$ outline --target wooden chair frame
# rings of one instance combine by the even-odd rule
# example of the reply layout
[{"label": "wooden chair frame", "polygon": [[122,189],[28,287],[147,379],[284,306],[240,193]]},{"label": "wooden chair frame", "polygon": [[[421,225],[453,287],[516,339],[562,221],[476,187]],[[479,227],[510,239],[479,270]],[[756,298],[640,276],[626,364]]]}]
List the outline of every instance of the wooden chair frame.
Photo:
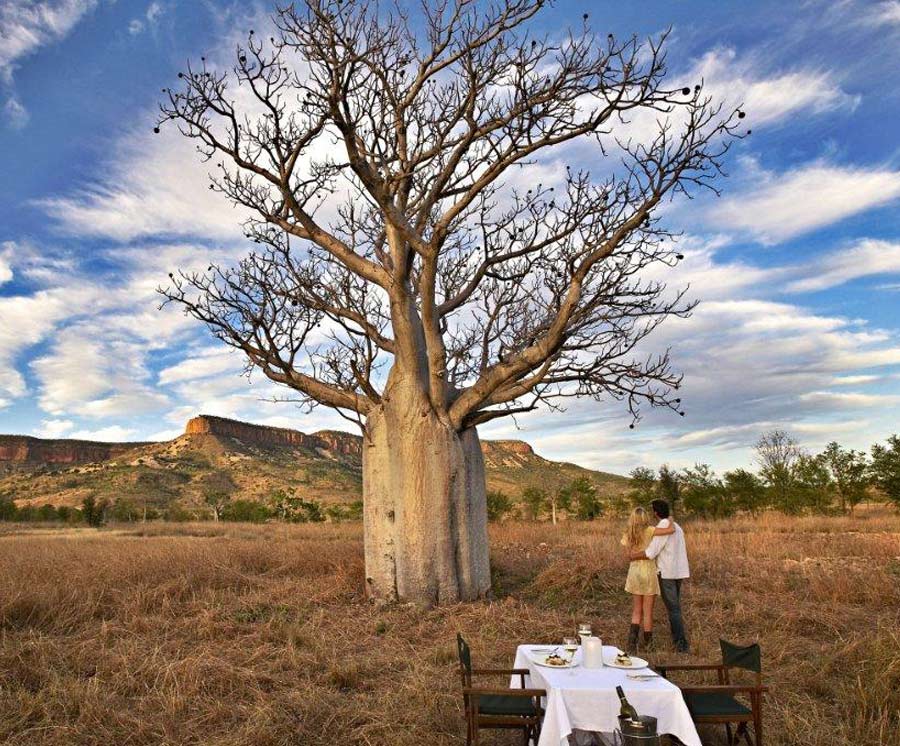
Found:
[{"label": "wooden chair frame", "polygon": [[[525,688],[525,677],[530,673],[528,669],[467,669],[460,660],[460,671],[467,727],[466,742],[467,746],[478,746],[480,742],[479,729],[522,729],[523,746],[527,746],[532,739],[536,746],[540,733],[540,727],[543,711],[541,702],[547,691],[541,689]],[[479,712],[479,705],[481,696],[508,696],[531,699],[535,716],[513,715],[502,715]],[[519,676],[521,689],[474,687],[471,680],[476,676]]]},{"label": "wooden chair frame", "polygon": [[[747,715],[705,716],[696,716],[691,712],[694,723],[715,724],[724,724],[726,728],[728,746],[736,746],[742,736],[750,746],[762,746],[762,699],[764,694],[769,691],[768,687],[763,685],[761,672],[754,672],[756,681],[755,685],[739,685],[731,684],[729,671],[731,667],[721,662],[720,664],[686,664],[658,665],[653,668],[667,679],[669,671],[716,671],[718,684],[706,686],[685,686],[679,687],[683,695],[688,694],[717,693],[734,695],[743,694],[749,697],[751,713]],[[753,722],[753,736],[752,740],[748,726]],[[731,727],[732,723],[738,725],[733,734]]]}]

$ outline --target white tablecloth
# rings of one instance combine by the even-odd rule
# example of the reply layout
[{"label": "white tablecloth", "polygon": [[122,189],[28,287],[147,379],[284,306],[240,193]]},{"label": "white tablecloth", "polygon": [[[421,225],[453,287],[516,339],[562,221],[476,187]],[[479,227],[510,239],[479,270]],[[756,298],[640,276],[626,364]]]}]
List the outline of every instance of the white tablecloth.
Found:
[{"label": "white tablecloth", "polygon": [[[580,664],[574,668],[556,669],[536,665],[530,652],[533,647],[547,647],[547,645],[520,645],[517,650],[514,668],[528,668],[530,675],[526,677],[526,687],[541,688],[547,690],[546,711],[538,746],[562,746],[574,729],[611,733],[617,728],[620,704],[614,687],[622,686],[628,700],[640,714],[657,717],[659,733],[675,735],[687,746],[701,746],[701,742],[680,691],[674,684],[660,677],[639,682],[626,677],[629,671],[606,666],[599,669],[588,669],[580,665],[581,649],[576,653],[575,660]],[[604,660],[614,657],[619,648],[604,645]],[[513,677],[511,687],[520,687],[519,677]]]}]

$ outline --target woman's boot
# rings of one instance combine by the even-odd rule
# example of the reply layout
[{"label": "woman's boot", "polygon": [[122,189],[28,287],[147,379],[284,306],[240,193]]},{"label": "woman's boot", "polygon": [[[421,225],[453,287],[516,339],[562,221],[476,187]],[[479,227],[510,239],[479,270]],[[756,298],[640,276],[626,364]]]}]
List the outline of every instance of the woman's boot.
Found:
[{"label": "woman's boot", "polygon": [[642,634],[642,640],[641,645],[644,650],[650,650],[652,647],[652,637],[653,633],[652,630],[644,630]]},{"label": "woman's boot", "polygon": [[639,633],[640,635],[640,624],[631,623],[630,627],[626,652],[629,654],[634,654],[637,652]]}]

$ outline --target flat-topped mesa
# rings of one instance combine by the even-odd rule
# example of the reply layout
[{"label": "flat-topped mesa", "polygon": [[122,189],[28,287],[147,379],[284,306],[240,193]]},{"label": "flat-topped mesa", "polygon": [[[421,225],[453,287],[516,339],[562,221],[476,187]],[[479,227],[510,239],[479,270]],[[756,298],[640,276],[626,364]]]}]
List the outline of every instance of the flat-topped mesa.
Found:
[{"label": "flat-topped mesa", "polygon": [[109,443],[64,439],[44,439],[19,435],[0,435],[0,463],[29,464],[84,464],[110,460],[132,449],[147,444],[138,442],[132,443]]},{"label": "flat-topped mesa", "polygon": [[545,460],[535,454],[533,449],[527,442],[516,440],[510,440],[490,441],[484,440],[481,445],[487,467],[517,467],[522,468]]},{"label": "flat-topped mesa", "polygon": [[531,456],[535,455],[532,446],[526,442],[518,440],[495,440],[491,441],[482,441],[488,448],[495,449],[526,456]]},{"label": "flat-topped mesa", "polygon": [[312,434],[307,434],[296,430],[252,424],[221,417],[206,415],[200,415],[189,420],[185,429],[185,435],[208,434],[237,439],[245,443],[262,445],[299,447],[314,451],[323,450],[348,456],[361,457],[361,436],[337,431],[323,431]]}]

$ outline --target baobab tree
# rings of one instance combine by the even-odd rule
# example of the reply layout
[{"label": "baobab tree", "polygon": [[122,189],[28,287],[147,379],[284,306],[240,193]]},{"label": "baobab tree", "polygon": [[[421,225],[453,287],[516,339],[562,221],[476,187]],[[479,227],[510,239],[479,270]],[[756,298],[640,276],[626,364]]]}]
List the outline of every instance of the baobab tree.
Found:
[{"label": "baobab tree", "polygon": [[[474,599],[490,592],[484,465],[476,427],[500,417],[557,406],[564,397],[612,397],[626,404],[634,423],[643,404],[679,410],[678,382],[667,352],[649,355],[641,344],[664,318],[690,312],[683,292],[668,291],[658,275],[681,259],[655,211],[672,196],[712,185],[743,112],[725,110],[704,94],[701,80],[690,87],[666,85],[664,38],[642,42],[593,33],[586,16],[560,38],[532,33],[532,22],[545,0],[423,0],[411,18],[401,4],[389,11],[367,1],[308,0],[275,11],[272,34],[250,32],[229,70],[202,59],[179,74],[180,87],[167,89],[157,128],[174,123],[216,167],[210,187],[251,212],[244,232],[258,247],[236,266],[175,273],[162,294],[205,323],[220,340],[242,351],[251,367],[291,390],[292,400],[334,408],[363,427],[366,583],[370,597],[430,604]],[[595,162],[595,171],[551,162],[549,156]],[[646,137],[629,139],[628,123],[638,120]],[[533,176],[551,167],[553,180]]]}]

